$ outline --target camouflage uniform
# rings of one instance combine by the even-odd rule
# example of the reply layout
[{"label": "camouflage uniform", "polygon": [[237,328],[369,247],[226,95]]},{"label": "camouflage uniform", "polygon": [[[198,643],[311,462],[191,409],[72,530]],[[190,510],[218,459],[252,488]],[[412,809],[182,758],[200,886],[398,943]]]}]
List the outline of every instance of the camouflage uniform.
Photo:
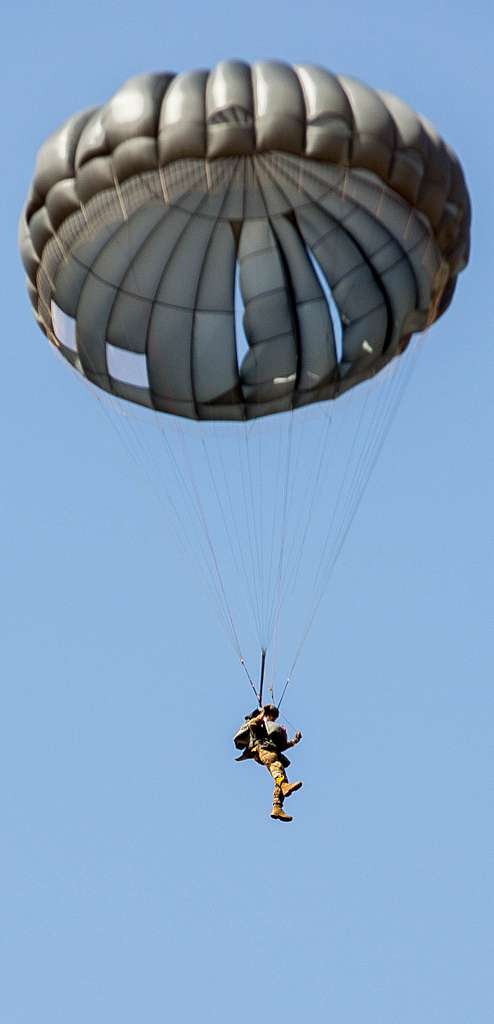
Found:
[{"label": "camouflage uniform", "polygon": [[288,781],[287,776],[279,753],[265,749],[260,745],[256,745],[253,751],[255,760],[266,767],[274,780],[273,804],[282,806],[284,799],[281,786]]}]

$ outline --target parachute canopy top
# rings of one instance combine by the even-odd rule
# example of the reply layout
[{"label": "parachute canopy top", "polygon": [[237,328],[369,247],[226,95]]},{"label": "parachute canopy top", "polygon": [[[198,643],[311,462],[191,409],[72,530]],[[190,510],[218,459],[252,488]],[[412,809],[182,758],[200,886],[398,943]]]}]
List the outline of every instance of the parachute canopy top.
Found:
[{"label": "parachute canopy top", "polygon": [[[74,115],[41,146],[31,191],[21,218],[20,246],[37,323],[70,363],[88,379],[111,393],[157,410],[192,418],[238,420],[264,415],[331,398],[371,376],[402,351],[413,332],[423,330],[446,310],[469,254],[470,202],[459,160],[427,121],[398,98],[315,66],[260,62],[251,66],[230,60],[209,71],[147,74],[131,79],[103,106]],[[235,322],[241,294],[248,351],[240,357]]]}]

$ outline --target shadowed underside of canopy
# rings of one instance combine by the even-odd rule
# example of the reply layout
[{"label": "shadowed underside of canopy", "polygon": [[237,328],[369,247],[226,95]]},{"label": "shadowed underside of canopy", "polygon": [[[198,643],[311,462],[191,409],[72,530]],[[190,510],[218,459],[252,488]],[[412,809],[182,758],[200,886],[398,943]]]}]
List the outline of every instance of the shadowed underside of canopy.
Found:
[{"label": "shadowed underside of canopy", "polygon": [[[265,62],[250,66],[226,61],[210,72],[144,75],[129,81],[105,106],[73,117],[43,145],[21,224],[21,252],[28,275],[30,293],[39,325],[71,364],[88,379],[113,394],[161,411],[198,419],[248,419],[331,398],[376,373],[405,347],[411,334],[433,322],[450,303],[457,277],[468,258],[470,206],[459,162],[429,124],[402,101],[316,67]],[[249,351],[240,354],[238,334],[238,301]]]}]

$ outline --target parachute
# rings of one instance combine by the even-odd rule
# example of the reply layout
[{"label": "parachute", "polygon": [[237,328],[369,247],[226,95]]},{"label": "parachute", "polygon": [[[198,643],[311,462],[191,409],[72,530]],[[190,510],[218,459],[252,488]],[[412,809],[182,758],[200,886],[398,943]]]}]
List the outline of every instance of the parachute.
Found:
[{"label": "parachute", "polygon": [[[145,428],[159,431],[167,469],[156,474],[156,452],[146,465],[185,545],[204,570],[243,666],[247,667],[230,598],[244,585],[259,646],[265,651],[278,629],[283,603],[293,591],[312,545],[314,581],[295,660],[321,601],[402,391],[399,366],[413,334],[426,330],[448,307],[469,252],[470,203],[460,163],[429,122],[396,97],[309,64],[225,61],[210,71],[145,74],[131,79],[105,105],[74,115],[40,147],[32,187],[20,223],[20,248],[37,323],[81,379],[109,395],[110,413],[138,461],[146,463],[147,447],[129,410],[141,405]],[[343,427],[347,449],[329,439],[336,418],[350,403],[352,428]],[[368,395],[381,379],[385,390],[375,400]]]}]

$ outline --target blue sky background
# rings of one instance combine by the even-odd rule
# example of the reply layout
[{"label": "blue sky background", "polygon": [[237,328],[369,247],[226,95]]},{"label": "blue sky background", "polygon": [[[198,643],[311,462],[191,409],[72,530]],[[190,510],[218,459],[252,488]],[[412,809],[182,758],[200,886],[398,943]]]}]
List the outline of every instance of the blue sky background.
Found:
[{"label": "blue sky background", "polygon": [[[486,2],[347,3],[173,3],[8,2],[2,18],[3,149],[1,258],[3,283],[1,592],[2,730],[0,757],[2,784],[0,1024],[155,1024],[164,1020],[248,1023],[256,1015],[356,1024],[491,1024],[494,1014],[492,585],[493,581],[492,356],[492,82],[493,16]],[[294,800],[295,823],[284,828],[268,820],[270,783],[257,768],[234,764],[230,738],[251,697],[202,588],[164,533],[160,513],[95,404],[51,351],[32,318],[16,247],[17,222],[40,142],[73,111],[104,101],[127,77],[140,71],[208,66],[225,56],[317,62],[398,94],[429,117],[462,157],[474,207],[473,254],[450,311],[431,331],[338,567],[284,710],[305,735],[292,760],[306,787]]]}]

